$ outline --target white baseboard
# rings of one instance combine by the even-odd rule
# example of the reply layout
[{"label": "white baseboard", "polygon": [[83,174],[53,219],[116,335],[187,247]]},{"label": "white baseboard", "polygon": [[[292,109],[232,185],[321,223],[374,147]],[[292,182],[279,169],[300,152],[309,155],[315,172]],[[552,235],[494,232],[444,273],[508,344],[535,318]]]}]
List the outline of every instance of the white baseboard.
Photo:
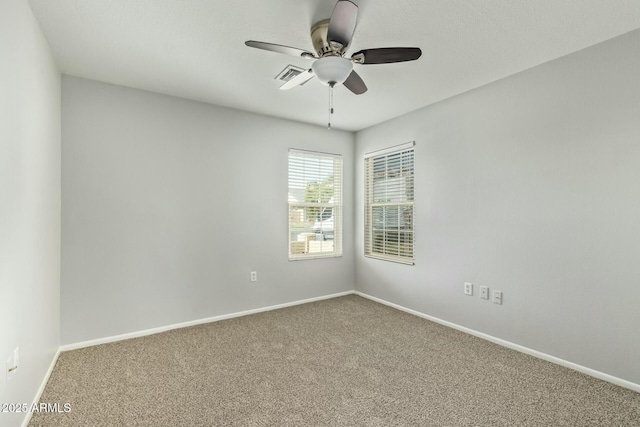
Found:
[{"label": "white baseboard", "polygon": [[60,347],[60,351],[67,351],[103,344],[115,342],[159,333],[175,329],[183,328],[208,323],[254,314],[308,303],[353,294],[355,291],[347,291],[339,293],[333,294],[301,300],[270,306],[222,315],[180,323],[140,331],[75,343],[64,345]]},{"label": "white baseboard", "polygon": [[572,369],[585,374],[614,384],[631,390],[640,393],[640,385],[578,364],[553,356],[483,333],[416,311],[358,291],[353,291],[354,294],[408,313],[475,336],[516,351],[527,354],[552,363]]},{"label": "white baseboard", "polygon": [[[38,404],[41,397],[43,393],[61,352],[60,347],[55,354],[51,363],[35,396],[32,403],[31,407]],[[27,427],[30,421],[32,416],[32,412],[28,411],[21,425],[23,427]]]}]

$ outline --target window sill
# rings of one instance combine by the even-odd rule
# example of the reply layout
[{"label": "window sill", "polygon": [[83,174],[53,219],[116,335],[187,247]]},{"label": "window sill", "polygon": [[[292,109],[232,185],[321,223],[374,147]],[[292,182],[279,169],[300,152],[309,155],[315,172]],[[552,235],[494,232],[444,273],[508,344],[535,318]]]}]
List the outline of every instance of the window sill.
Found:
[{"label": "window sill", "polygon": [[289,256],[288,260],[291,261],[300,261],[316,259],[331,258],[337,258],[342,257],[342,254],[336,254],[333,253],[329,254],[317,254],[309,255],[293,256]]},{"label": "window sill", "polygon": [[414,259],[409,259],[397,257],[387,256],[380,256],[368,254],[363,255],[367,258],[375,259],[385,261],[393,262],[408,265],[415,265],[415,263]]}]

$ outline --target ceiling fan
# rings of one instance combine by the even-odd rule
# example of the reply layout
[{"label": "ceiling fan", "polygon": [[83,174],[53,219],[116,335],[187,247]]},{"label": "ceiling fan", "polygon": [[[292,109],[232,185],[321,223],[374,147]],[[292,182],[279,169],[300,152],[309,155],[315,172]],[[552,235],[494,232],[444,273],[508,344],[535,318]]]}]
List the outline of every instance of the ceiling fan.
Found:
[{"label": "ceiling fan", "polygon": [[353,64],[382,64],[417,60],[422,54],[420,48],[406,47],[394,47],[378,48],[361,50],[352,54],[350,58],[345,58],[346,49],[351,42],[356,25],[358,10],[357,5],[348,0],[339,0],[336,4],[330,19],[317,22],[311,29],[311,38],[316,54],[297,48],[270,43],[251,40],[245,42],[246,46],[315,60],[311,68],[299,74],[279,88],[287,90],[305,83],[315,77],[322,83],[332,88],[337,85],[342,84],[354,94],[359,95],[367,92],[367,87],[362,79],[353,68]]}]

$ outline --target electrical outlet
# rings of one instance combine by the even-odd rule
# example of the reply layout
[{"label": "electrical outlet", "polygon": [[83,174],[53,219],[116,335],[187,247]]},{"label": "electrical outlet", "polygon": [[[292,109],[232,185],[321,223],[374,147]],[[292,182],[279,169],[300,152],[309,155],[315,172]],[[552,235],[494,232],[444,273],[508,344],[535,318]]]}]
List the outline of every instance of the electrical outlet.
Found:
[{"label": "electrical outlet", "polygon": [[480,286],[480,298],[483,299],[488,300],[489,298],[489,288],[485,286]]},{"label": "electrical outlet", "polygon": [[464,294],[469,296],[473,295],[473,284],[469,282],[465,282],[464,285]]},{"label": "electrical outlet", "polygon": [[251,282],[256,282],[257,280],[257,273],[256,271],[252,271],[250,274],[250,278]]},{"label": "electrical outlet", "polygon": [[502,304],[502,291],[494,290],[492,296],[492,302],[496,304]]}]

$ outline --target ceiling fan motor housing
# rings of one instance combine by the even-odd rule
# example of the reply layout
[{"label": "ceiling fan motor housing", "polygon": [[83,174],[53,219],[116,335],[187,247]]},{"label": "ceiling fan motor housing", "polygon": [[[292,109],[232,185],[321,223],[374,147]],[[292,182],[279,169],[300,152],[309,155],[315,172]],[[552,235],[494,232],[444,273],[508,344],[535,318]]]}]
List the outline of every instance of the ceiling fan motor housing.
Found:
[{"label": "ceiling fan motor housing", "polygon": [[318,56],[322,57],[328,54],[335,54],[335,52],[332,48],[327,39],[328,31],[330,20],[326,19],[318,22],[311,28],[311,38],[313,46]]}]

